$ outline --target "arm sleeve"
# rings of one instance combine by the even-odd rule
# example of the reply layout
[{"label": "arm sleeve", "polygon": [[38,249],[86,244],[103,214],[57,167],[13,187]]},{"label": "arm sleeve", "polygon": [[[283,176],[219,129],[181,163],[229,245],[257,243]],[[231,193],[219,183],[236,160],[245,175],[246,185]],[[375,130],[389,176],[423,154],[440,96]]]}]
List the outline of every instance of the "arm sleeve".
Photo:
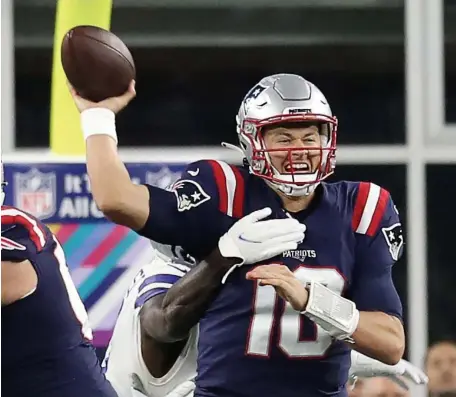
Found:
[{"label": "arm sleeve", "polygon": [[398,213],[389,192],[373,184],[361,187],[356,200],[353,225],[356,238],[356,258],[353,281],[350,296],[360,311],[379,311],[402,318],[402,305],[392,278],[392,268],[394,264],[402,255],[404,239]]},{"label": "arm sleeve", "polygon": [[183,247],[193,255],[199,256],[207,254],[214,248],[221,235],[225,232],[226,223],[229,222],[230,209],[227,205],[227,199],[230,195],[229,189],[233,189],[232,195],[235,195],[236,183],[230,185],[224,172],[233,168],[225,163],[213,160],[202,160],[189,165],[179,180],[166,190],[147,185],[150,197],[150,208],[149,217],[144,227],[138,233],[152,240],[163,244]]}]

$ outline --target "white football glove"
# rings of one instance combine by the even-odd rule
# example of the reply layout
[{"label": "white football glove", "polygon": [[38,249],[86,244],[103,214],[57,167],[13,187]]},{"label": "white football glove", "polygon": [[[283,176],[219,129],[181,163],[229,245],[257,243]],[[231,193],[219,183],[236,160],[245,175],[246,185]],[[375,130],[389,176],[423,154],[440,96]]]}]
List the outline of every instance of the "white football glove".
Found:
[{"label": "white football glove", "polygon": [[261,221],[272,213],[271,208],[264,208],[248,215],[239,220],[231,227],[227,233],[220,238],[218,246],[222,256],[226,258],[239,258],[240,262],[232,267],[225,275],[222,281],[224,283],[229,275],[236,267],[240,267],[244,264],[253,264],[264,260],[269,259],[286,251],[296,249],[299,243],[304,240],[304,233],[307,227],[292,218],[266,220]]},{"label": "white football glove", "polygon": [[409,362],[401,359],[396,365],[388,365],[353,350],[351,352],[351,366],[349,372],[349,376],[352,382],[358,378],[381,377],[388,377],[406,390],[410,389],[403,378],[407,379],[418,385],[427,384],[428,382],[428,378],[423,371],[413,365]]},{"label": "white football glove", "polygon": [[174,389],[165,396],[166,397],[192,397],[195,389],[195,383],[191,380],[190,380],[181,384]]}]

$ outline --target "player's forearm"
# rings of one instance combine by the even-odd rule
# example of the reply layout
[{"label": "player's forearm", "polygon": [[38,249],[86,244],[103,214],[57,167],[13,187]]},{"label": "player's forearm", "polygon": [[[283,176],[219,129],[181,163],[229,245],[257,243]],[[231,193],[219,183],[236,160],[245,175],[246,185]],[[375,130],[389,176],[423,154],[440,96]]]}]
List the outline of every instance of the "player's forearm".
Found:
[{"label": "player's forearm", "polygon": [[142,228],[147,220],[149,215],[149,191],[144,185],[134,185],[125,166],[118,156],[117,147],[113,139],[106,135],[96,135],[90,137],[86,140],[87,164],[88,174],[90,179],[92,194],[98,207],[108,219],[118,224],[126,226],[134,230],[138,230]]},{"label": "player's forearm", "polygon": [[405,347],[405,339],[403,327],[399,319],[384,313],[378,312],[365,312],[361,311],[358,326],[352,337],[356,343],[350,347],[366,355],[376,359],[388,365],[394,365],[402,358]]},{"label": "player's forearm", "polygon": [[87,138],[86,143],[87,171],[90,179],[92,194],[99,208],[104,212],[116,206],[117,201],[119,201],[125,188],[132,183],[125,166],[120,159],[117,152],[117,146],[114,140],[107,135],[95,135]]},{"label": "player's forearm", "polygon": [[143,329],[152,337],[157,340],[163,342],[174,342],[186,338],[191,330],[200,320],[218,293],[220,288],[222,279],[226,272],[235,264],[235,260],[222,257],[217,247],[205,260],[201,262],[168,290],[161,302],[160,310],[149,310],[146,308],[141,315],[141,321]]}]

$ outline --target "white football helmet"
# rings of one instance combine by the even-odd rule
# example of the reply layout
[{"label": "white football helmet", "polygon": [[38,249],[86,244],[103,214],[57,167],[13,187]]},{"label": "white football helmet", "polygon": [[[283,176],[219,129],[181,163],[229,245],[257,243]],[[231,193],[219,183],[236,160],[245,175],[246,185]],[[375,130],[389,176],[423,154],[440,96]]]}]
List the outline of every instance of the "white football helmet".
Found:
[{"label": "white football helmet", "polygon": [[[290,74],[277,74],[264,78],[249,91],[242,102],[236,119],[238,136],[241,148],[250,166],[250,172],[262,178],[282,192],[291,196],[301,196],[311,194],[321,181],[333,173],[335,166],[335,156],[338,120],[333,115],[326,98],[316,86],[298,75]],[[319,124],[322,144],[320,148],[320,162],[317,169],[304,172],[297,172],[292,170],[288,173],[281,173],[272,165],[269,153],[275,151],[288,151],[289,161],[292,165],[292,153],[296,151],[319,150],[314,147],[306,147],[282,149],[266,149],[262,131],[264,127],[283,123],[306,122]]]}]

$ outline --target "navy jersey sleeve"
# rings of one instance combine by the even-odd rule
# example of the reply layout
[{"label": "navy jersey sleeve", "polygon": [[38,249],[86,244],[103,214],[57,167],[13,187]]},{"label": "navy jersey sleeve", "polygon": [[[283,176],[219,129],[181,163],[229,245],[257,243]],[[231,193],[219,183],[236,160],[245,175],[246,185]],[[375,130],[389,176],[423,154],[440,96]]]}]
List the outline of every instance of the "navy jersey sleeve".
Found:
[{"label": "navy jersey sleeve", "polygon": [[402,228],[397,210],[388,191],[372,183],[359,183],[354,209],[352,225],[356,238],[356,260],[350,296],[360,311],[379,311],[402,318],[402,305],[392,279],[392,267],[402,254],[404,242]]},{"label": "navy jersey sleeve", "polygon": [[226,227],[236,219],[242,217],[243,197],[243,180],[237,168],[220,161],[210,160],[202,160],[189,165],[179,180],[166,190],[148,185],[150,197],[150,211],[148,220],[139,234],[163,244],[181,246],[197,257],[207,254],[214,248],[220,236],[227,231]]},{"label": "navy jersey sleeve", "polygon": [[2,260],[19,262],[24,260],[33,258],[37,254],[43,250],[47,241],[47,231],[40,221],[39,221],[32,216],[14,207],[2,206],[1,221],[2,232],[1,239],[1,250]]}]

